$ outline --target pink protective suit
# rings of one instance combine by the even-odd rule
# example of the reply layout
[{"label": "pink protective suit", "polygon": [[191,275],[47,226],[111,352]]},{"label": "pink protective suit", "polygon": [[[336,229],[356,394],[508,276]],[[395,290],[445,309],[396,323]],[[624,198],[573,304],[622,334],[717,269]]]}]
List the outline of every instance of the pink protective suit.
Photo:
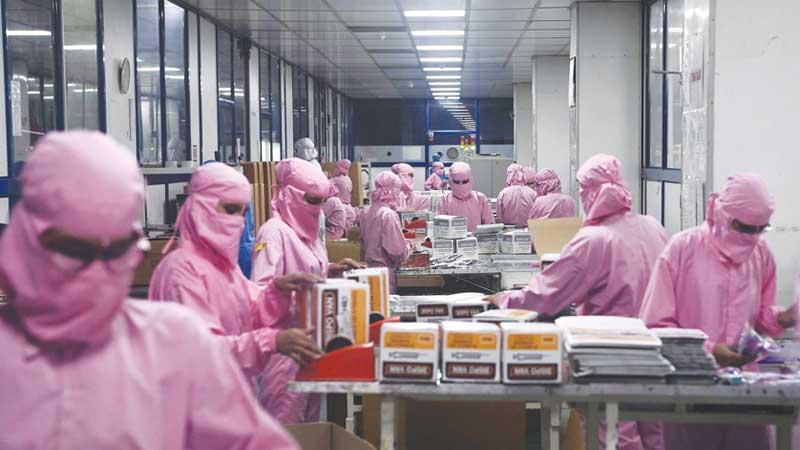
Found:
[{"label": "pink protective suit", "polygon": [[535,180],[535,188],[538,195],[530,212],[529,219],[542,219],[572,217],[577,216],[577,209],[575,201],[570,196],[566,195],[561,192],[561,184],[557,174],[551,169],[545,169],[536,174]]},{"label": "pink protective suit", "polygon": [[352,207],[352,191],[353,187],[351,178],[349,176],[349,172],[351,165],[350,160],[341,160],[336,163],[334,171],[334,176],[330,180],[333,185],[338,191],[338,196],[341,200],[344,206],[346,216],[345,223],[345,231],[348,231],[355,226],[362,212],[361,208]]},{"label": "pink protective suit", "polygon": [[413,190],[413,180],[414,172],[412,167],[405,163],[400,163],[392,166],[392,172],[400,178],[401,182],[401,193],[400,210],[405,211],[418,211],[429,210],[431,206],[431,199],[428,197],[417,196]]},{"label": "pink protective suit", "polygon": [[[543,314],[554,315],[573,303],[577,304],[581,315],[612,315],[637,318],[653,264],[666,243],[667,235],[663,227],[651,217],[631,213],[631,195],[623,183],[620,162],[609,155],[597,155],[586,162],[577,173],[587,214],[587,223],[563,250],[559,259],[539,274],[523,290],[505,294],[501,305],[506,308],[519,308],[535,310]],[[620,437],[620,449],[658,449],[662,448],[659,424],[624,422],[619,425]]]},{"label": "pink protective suit", "polygon": [[[24,192],[0,241],[0,287],[10,295],[10,305],[0,312],[0,345],[3,349],[3,363],[0,367],[0,398],[7,400],[0,412],[0,448],[5,450],[86,449],[265,449],[298,450],[289,436],[257,406],[245,381],[230,356],[193,313],[174,305],[163,305],[125,299],[141,252],[135,243],[121,253],[109,251],[108,247],[92,255],[96,259],[86,262],[43,248],[38,237],[48,228],[107,246],[110,242],[135,236],[144,196],[144,184],[134,156],[102,133],[82,132],[52,133],[39,141],[21,177]],[[85,186],[92,186],[92,195],[85,195]],[[98,211],[106,212],[98,221]]]},{"label": "pink protective suit", "polygon": [[323,205],[323,210],[326,220],[326,240],[334,240],[341,239],[347,230],[348,214],[344,204],[338,196],[338,190],[334,185],[332,188],[334,194],[327,199]]},{"label": "pink protective suit", "polygon": [[[462,216],[467,218],[469,232],[475,231],[478,225],[494,223],[494,217],[488,200],[484,194],[473,190],[473,183],[470,165],[462,162],[456,162],[451,166],[450,175],[452,192],[448,193],[442,200],[439,206],[438,213],[444,215]],[[458,184],[457,181],[469,181],[465,184]]]},{"label": "pink protective suit", "polygon": [[[734,348],[744,326],[749,321],[759,333],[772,336],[781,335],[784,330],[778,322],[778,315],[782,310],[776,306],[776,266],[773,256],[766,243],[759,235],[748,235],[730,229],[733,218],[750,225],[764,225],[769,222],[773,209],[773,202],[763,181],[755,175],[741,174],[729,177],[723,191],[710,196],[706,222],[700,226],[685,231],[674,236],[658,259],[645,296],[641,316],[650,327],[700,328],[710,337],[706,345],[710,352],[718,343],[727,344]],[[664,423],[664,438],[667,449],[769,449],[767,427],[717,426],[693,426]]]},{"label": "pink protective suit", "polygon": [[426,191],[435,190],[442,190],[446,189],[447,184],[444,180],[444,164],[438,161],[433,163],[433,172],[427,180],[426,180],[424,188]]},{"label": "pink protective suit", "polygon": [[[316,219],[322,205],[313,206],[304,200],[305,193],[324,198],[330,193],[330,182],[319,168],[305,161],[295,158],[281,162],[276,166],[277,192],[272,204],[275,216],[262,226],[257,235],[253,261],[252,279],[259,284],[268,286],[275,278],[298,272],[312,273],[323,278],[327,276],[329,263],[325,247],[318,237]],[[283,424],[317,421],[319,416],[319,397],[287,392],[287,384],[293,380],[299,368],[298,364],[286,356],[276,355],[271,360],[261,377],[259,396],[261,404]],[[299,324],[299,311],[294,294],[280,293],[266,302],[265,324],[276,329],[296,328]]]},{"label": "pink protective suit", "polygon": [[258,376],[276,351],[275,339],[278,330],[266,327],[257,314],[257,304],[278,293],[272,285],[262,289],[246,279],[237,265],[239,236],[243,226],[243,217],[230,215],[216,211],[219,201],[247,204],[250,198],[250,185],[242,174],[224,164],[206,164],[195,170],[189,184],[190,195],[182,208],[176,225],[180,235],[179,248],[167,255],[155,270],[150,283],[148,297],[152,300],[177,302],[190,308],[202,317],[213,334],[221,336],[245,374],[250,377]]},{"label": "pink protective suit", "polygon": [[375,179],[375,189],[372,194],[372,203],[370,207],[362,218],[361,225],[362,238],[365,250],[365,259],[369,266],[388,267],[390,273],[391,291],[396,292],[396,278],[395,271],[410,254],[412,250],[412,244],[404,238],[398,213],[401,191],[401,182],[399,178],[390,172],[383,172]]},{"label": "pink protective suit", "polygon": [[513,164],[508,167],[506,183],[508,185],[498,194],[496,214],[499,221],[505,224],[516,225],[522,227],[526,227],[530,212],[537,197],[537,193],[528,188],[525,183],[525,179],[522,166],[518,164]]},{"label": "pink protective suit", "polygon": [[525,179],[525,184],[530,188],[535,191],[536,181],[536,177],[537,173],[534,167],[528,166],[524,166],[522,170],[523,170],[523,174]]}]

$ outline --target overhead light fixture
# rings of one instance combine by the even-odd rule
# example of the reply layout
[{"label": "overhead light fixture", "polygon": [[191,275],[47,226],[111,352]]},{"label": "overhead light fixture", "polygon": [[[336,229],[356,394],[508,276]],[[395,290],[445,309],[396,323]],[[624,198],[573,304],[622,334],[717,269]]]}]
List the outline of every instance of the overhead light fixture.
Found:
[{"label": "overhead light fixture", "polygon": [[463,51],[463,45],[419,45],[416,47],[418,51]]},{"label": "overhead light fixture", "polygon": [[455,36],[464,36],[464,30],[416,30],[411,32],[412,36],[419,37],[432,37]]},{"label": "overhead light fixture", "polygon": [[459,80],[461,79],[461,75],[429,75],[425,77],[429,80]]},{"label": "overhead light fixture", "polygon": [[7,36],[51,36],[51,32],[46,30],[7,30],[6,32]]},{"label": "overhead light fixture", "polygon": [[39,91],[27,91],[27,94],[30,95],[39,95],[42,93]]},{"label": "overhead light fixture", "polygon": [[[158,67],[153,67],[146,66],[142,67],[138,67],[137,71],[142,72],[157,72],[161,69]],[[164,70],[166,72],[178,72],[182,71],[182,69],[174,67],[165,67]]]},{"label": "overhead light fixture", "polygon": [[461,67],[427,67],[423,68],[424,73],[425,72],[441,72],[458,71],[462,71]]},{"label": "overhead light fixture", "polygon": [[441,63],[450,62],[461,62],[461,57],[423,57],[419,59],[423,63],[428,63],[443,62]]},{"label": "overhead light fixture", "polygon": [[447,82],[449,81],[440,82],[436,81],[438,82],[429,82],[428,84],[431,86],[460,86],[461,82],[457,81],[453,81]]},{"label": "overhead light fixture", "polygon": [[408,10],[404,11],[405,17],[428,17],[432,18],[441,17],[465,17],[465,10]]},{"label": "overhead light fixture", "polygon": [[431,91],[456,91],[460,90],[460,87],[433,87],[432,86]]},{"label": "overhead light fixture", "polygon": [[97,47],[96,45],[92,44],[78,44],[74,45],[64,45],[63,47],[65,51],[95,51]]}]

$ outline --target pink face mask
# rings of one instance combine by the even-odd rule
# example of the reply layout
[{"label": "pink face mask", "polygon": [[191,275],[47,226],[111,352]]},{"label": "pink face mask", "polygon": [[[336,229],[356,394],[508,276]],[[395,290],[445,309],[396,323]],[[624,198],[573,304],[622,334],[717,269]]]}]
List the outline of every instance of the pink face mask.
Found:
[{"label": "pink face mask", "polygon": [[434,166],[434,173],[440,177],[442,177],[444,174],[444,167],[438,166]]},{"label": "pink face mask", "polygon": [[313,242],[319,238],[319,218],[322,210],[323,202],[313,205],[307,202],[305,198],[306,193],[326,199],[331,193],[330,182],[321,170],[308,162],[293,158],[293,159],[281,161],[276,168],[276,172],[278,181],[277,194],[272,204],[279,214],[281,219],[296,231],[299,237],[306,242]]},{"label": "pink face mask", "polygon": [[316,205],[312,205],[305,200],[305,193],[291,186],[280,187],[280,193],[286,204],[293,206],[286,208],[281,208],[280,215],[283,220],[292,227],[301,239],[307,242],[312,242],[318,238],[319,226],[319,217],[322,210],[322,204]]},{"label": "pink face mask", "polygon": [[463,181],[463,179],[458,179],[452,178],[451,189],[454,196],[458,199],[463,200],[467,199],[470,195],[473,189],[473,183],[471,179],[472,178],[468,179],[468,182],[464,184],[459,184],[458,181]]},{"label": "pink face mask", "polygon": [[413,192],[413,178],[410,176],[406,174],[401,174],[399,176],[402,183],[401,185],[401,189],[403,193],[408,193]]},{"label": "pink face mask", "polygon": [[[712,237],[712,242],[719,252],[735,264],[740,264],[746,261],[752,254],[761,238],[760,234],[747,234],[732,229],[733,218],[728,215],[717,205],[711,207],[715,209],[713,223],[711,227]],[[711,202],[716,202],[716,198],[713,197],[713,193]]]}]

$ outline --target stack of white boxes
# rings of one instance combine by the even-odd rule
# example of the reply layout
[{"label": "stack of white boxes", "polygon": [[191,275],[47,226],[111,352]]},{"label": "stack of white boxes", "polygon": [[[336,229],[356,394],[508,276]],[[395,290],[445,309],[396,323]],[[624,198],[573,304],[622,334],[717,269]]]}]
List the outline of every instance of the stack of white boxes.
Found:
[{"label": "stack of white boxes", "polygon": [[433,218],[433,222],[432,259],[438,259],[443,258],[456,253],[462,254],[469,259],[477,259],[477,241],[473,241],[474,238],[468,238],[467,225],[467,221],[465,217],[440,215]]},{"label": "stack of white boxes", "polygon": [[532,236],[528,230],[512,230],[504,233],[500,235],[500,252],[506,254],[532,254]]}]

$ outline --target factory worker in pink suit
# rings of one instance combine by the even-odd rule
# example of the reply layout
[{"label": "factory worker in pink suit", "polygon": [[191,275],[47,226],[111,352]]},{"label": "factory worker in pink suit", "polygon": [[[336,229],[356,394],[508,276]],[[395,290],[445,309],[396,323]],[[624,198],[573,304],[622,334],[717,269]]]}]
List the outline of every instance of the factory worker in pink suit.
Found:
[{"label": "factory worker in pink suit", "polygon": [[[362,267],[357,263],[348,259],[336,264],[329,263],[325,247],[318,235],[318,217],[322,209],[324,200],[331,194],[331,184],[318,165],[296,158],[279,162],[276,167],[277,184],[275,197],[272,202],[274,216],[261,227],[256,238],[251,278],[258,284],[267,287],[282,277],[299,272],[309,273],[321,278],[340,276],[346,269]],[[282,423],[287,424],[318,421],[319,416],[319,397],[287,392],[287,384],[294,379],[299,367],[297,361],[283,355],[274,355],[261,376],[259,395],[262,406]],[[282,330],[296,328],[300,322],[298,306],[293,292],[283,291],[264,302],[263,325]]]},{"label": "factory worker in pink suit", "polygon": [[337,240],[342,238],[347,230],[346,228],[348,219],[346,210],[342,200],[338,197],[339,192],[335,185],[331,184],[331,192],[329,197],[325,201],[323,205],[323,211],[325,215],[326,222],[326,240]]},{"label": "factory worker in pink suit", "polygon": [[[203,321],[187,309],[178,306],[127,299],[134,272],[147,245],[138,222],[145,195],[144,183],[133,154],[103,134],[83,131],[49,134],[38,142],[20,178],[24,191],[0,240],[0,288],[9,295],[9,305],[0,310],[0,344],[3,350],[0,391],[4,406],[0,410],[0,448],[7,450],[42,450],[129,449],[172,450],[185,448],[215,450],[264,449],[300,450],[276,422],[261,411],[241,373],[225,347],[208,332]],[[91,186],[91,195],[86,195],[86,186]]]},{"label": "factory worker in pink suit", "polygon": [[523,170],[523,174],[525,179],[525,184],[532,190],[536,191],[536,177],[537,173],[534,167],[530,166],[524,166],[522,170]]},{"label": "factory worker in pink suit", "polygon": [[538,195],[529,215],[529,219],[543,219],[573,217],[577,216],[577,211],[576,204],[573,198],[561,192],[561,183],[556,172],[552,169],[544,169],[535,176],[535,188]]},{"label": "factory worker in pink suit", "polygon": [[[527,287],[521,290],[498,294],[488,299],[502,308],[517,308],[533,310],[545,315],[555,315],[573,303],[577,304],[580,315],[607,315],[629,317],[638,317],[642,300],[653,265],[666,244],[668,234],[654,218],[631,213],[632,197],[622,178],[622,168],[620,162],[612,156],[600,154],[589,159],[577,173],[585,216],[584,226],[564,248],[559,259],[533,278]],[[619,448],[624,450],[659,449],[663,447],[659,425],[652,423],[621,422],[619,426]],[[601,441],[605,435],[601,429]]]},{"label": "factory worker in pink suit", "polygon": [[435,190],[443,190],[447,188],[447,184],[444,178],[444,171],[445,167],[443,163],[439,161],[433,163],[433,172],[427,180],[426,180],[424,188],[426,191]]},{"label": "factory worker in pink suit", "polygon": [[468,231],[472,232],[476,230],[478,225],[494,223],[493,213],[487,197],[481,192],[473,191],[473,180],[470,166],[462,162],[456,162],[451,167],[450,172],[451,192],[446,195],[440,203],[438,213],[442,215],[462,216],[467,218]]},{"label": "factory worker in pink suit", "polygon": [[401,194],[400,211],[418,211],[429,210],[431,206],[431,199],[428,197],[417,196],[413,190],[413,181],[414,173],[413,169],[409,164],[403,163],[392,165],[392,172],[400,178],[401,182]]},{"label": "factory worker in pink suit", "polygon": [[[795,324],[796,306],[786,311],[776,306],[776,266],[774,258],[761,234],[766,230],[773,212],[773,201],[763,180],[752,174],[739,174],[729,177],[722,191],[711,195],[708,202],[706,223],[674,236],[658,259],[645,296],[641,316],[650,327],[701,328],[709,337],[706,346],[721,366],[745,366],[750,370],[758,370],[752,359],[736,353],[735,347],[745,325],[749,324],[760,334],[776,337]],[[664,423],[665,449],[704,450],[769,449],[771,444],[767,426],[719,425],[681,425]]]},{"label": "factory worker in pink suit", "polygon": [[390,281],[390,289],[392,293],[396,292],[396,275],[395,271],[408,257],[411,253],[413,248],[411,243],[404,238],[398,213],[400,206],[401,188],[402,182],[399,177],[390,172],[382,172],[376,177],[374,190],[371,197],[372,202],[370,207],[361,220],[361,230],[366,262],[371,267],[389,267]]},{"label": "factory worker in pink suit", "polygon": [[344,206],[346,215],[345,231],[352,229],[357,223],[359,218],[364,211],[360,208],[356,208],[352,206],[352,192],[353,188],[352,181],[349,175],[351,164],[349,160],[344,159],[336,162],[334,170],[334,175],[330,180],[333,185],[338,191],[338,196]]},{"label": "factory worker in pink suit", "polygon": [[198,313],[206,322],[212,334],[222,337],[225,343],[247,377],[254,377],[261,373],[271,357],[277,352],[293,355],[300,360],[311,360],[320,354],[302,330],[282,330],[269,327],[260,316],[258,305],[281,294],[281,289],[292,289],[298,282],[308,284],[315,281],[317,277],[297,275],[293,278],[284,278],[262,288],[246,278],[238,267],[238,242],[244,223],[243,213],[251,197],[250,184],[243,175],[225,164],[213,163],[204,165],[195,170],[189,184],[190,194],[182,208],[175,226],[180,233],[179,248],[165,256],[154,272],[149,288],[148,297],[152,300],[178,302]]},{"label": "factory worker in pink suit", "polygon": [[497,209],[496,213],[498,220],[505,224],[526,227],[530,212],[537,197],[537,193],[528,188],[525,183],[525,179],[522,166],[516,163],[510,165],[507,170],[506,187],[499,192],[497,199]]}]

